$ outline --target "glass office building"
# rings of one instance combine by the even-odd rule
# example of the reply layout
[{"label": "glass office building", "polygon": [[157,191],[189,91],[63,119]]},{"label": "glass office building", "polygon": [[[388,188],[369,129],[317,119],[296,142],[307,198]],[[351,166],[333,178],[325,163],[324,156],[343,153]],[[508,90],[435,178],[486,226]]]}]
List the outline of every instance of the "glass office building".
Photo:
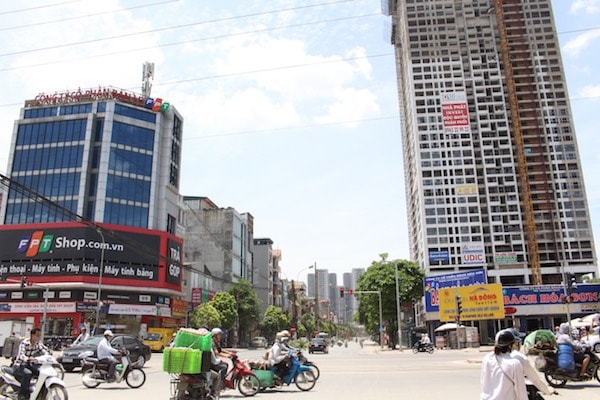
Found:
[{"label": "glass office building", "polygon": [[[15,123],[8,168],[11,178],[15,183],[4,198],[2,221],[5,225],[73,221],[73,213],[96,222],[160,230],[175,234],[179,215],[178,203],[183,119],[176,109],[160,99],[145,99],[137,94],[110,88],[80,92],[46,95],[40,94],[33,100],[26,101],[19,120]],[[19,188],[19,183],[52,201],[51,203],[23,194]]]}]

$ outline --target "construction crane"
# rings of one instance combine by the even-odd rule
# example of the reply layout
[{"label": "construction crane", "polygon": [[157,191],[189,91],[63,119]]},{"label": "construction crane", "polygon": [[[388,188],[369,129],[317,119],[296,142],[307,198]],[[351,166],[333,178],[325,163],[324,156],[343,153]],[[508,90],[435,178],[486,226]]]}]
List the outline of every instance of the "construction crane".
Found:
[{"label": "construction crane", "polygon": [[515,79],[514,78],[510,48],[506,26],[503,4],[503,0],[493,0],[500,41],[500,45],[502,56],[512,127],[517,159],[517,163],[521,193],[521,198],[523,205],[525,221],[525,230],[528,247],[529,263],[532,275],[533,285],[542,285],[542,278],[535,220],[529,180],[527,161],[525,151]]}]

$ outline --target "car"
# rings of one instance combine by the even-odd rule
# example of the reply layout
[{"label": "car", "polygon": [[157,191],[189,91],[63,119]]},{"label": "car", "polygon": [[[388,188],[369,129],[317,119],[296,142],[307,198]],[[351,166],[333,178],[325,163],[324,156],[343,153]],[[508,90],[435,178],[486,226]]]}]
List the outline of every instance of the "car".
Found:
[{"label": "car", "polygon": [[258,348],[266,348],[268,347],[268,343],[265,337],[259,336],[255,336],[257,337],[252,338],[251,343],[251,347]]},{"label": "car", "polygon": [[309,351],[309,355],[315,352],[322,352],[326,354],[328,353],[328,345],[327,341],[323,338],[315,337],[310,340],[308,351]]},{"label": "car", "polygon": [[[72,371],[76,368],[81,367],[81,361],[87,357],[97,357],[96,353],[99,342],[103,339],[103,335],[96,335],[74,346],[69,347],[64,350],[56,360],[63,366],[66,371]],[[141,367],[151,358],[151,351],[150,347],[132,335],[120,334],[115,334],[110,340],[111,346],[116,349],[123,348],[127,349],[130,353],[130,357],[134,365]]]}]

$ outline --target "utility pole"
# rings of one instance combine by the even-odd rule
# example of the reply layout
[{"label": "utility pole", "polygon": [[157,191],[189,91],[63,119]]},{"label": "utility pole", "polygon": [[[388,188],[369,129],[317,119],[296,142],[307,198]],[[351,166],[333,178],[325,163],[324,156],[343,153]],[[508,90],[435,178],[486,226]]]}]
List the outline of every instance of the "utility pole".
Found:
[{"label": "utility pole", "polygon": [[315,278],[314,283],[315,281],[315,329],[319,332],[320,332],[319,325],[319,310],[318,289],[318,275],[317,264],[318,263],[314,262]]}]

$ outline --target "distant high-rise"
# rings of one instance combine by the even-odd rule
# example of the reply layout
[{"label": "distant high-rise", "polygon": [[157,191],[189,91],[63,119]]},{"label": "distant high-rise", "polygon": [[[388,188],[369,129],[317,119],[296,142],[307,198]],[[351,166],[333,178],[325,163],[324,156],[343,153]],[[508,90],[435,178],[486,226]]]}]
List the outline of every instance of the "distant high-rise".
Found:
[{"label": "distant high-rise", "polygon": [[411,258],[418,261],[431,275],[486,267],[489,281],[507,285],[561,283],[564,270],[576,274],[597,273],[596,253],[567,87],[550,0],[466,1],[444,0],[390,0],[383,3],[393,22],[391,41],[395,47],[402,129]]}]

